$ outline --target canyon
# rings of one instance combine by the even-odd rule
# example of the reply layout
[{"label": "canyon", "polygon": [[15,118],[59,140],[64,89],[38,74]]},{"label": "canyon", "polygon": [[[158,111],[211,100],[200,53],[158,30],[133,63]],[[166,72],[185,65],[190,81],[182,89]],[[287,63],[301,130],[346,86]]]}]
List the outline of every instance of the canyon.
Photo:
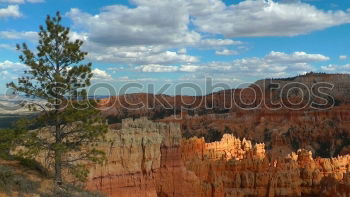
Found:
[{"label": "canyon", "polygon": [[340,74],[309,73],[304,75],[288,78],[259,80],[248,87],[239,89],[227,89],[201,96],[170,96],[162,94],[150,94],[142,93],[117,96],[101,100],[98,105],[102,113],[109,121],[111,130],[109,140],[116,143],[102,145],[108,156],[108,162],[103,166],[92,166],[87,188],[101,191],[109,196],[186,197],[195,197],[296,196],[314,197],[319,196],[350,196],[350,75]]},{"label": "canyon", "polygon": [[225,133],[231,134],[239,138],[246,138],[255,143],[265,143],[267,154],[271,157],[284,156],[299,149],[306,149],[311,151],[315,157],[334,157],[350,153],[350,84],[350,74],[335,74],[307,73],[309,74],[289,78],[260,80],[252,84],[247,88],[218,91],[204,96],[170,96],[162,94],[155,95],[151,94],[132,94],[119,96],[101,100],[99,106],[103,114],[114,127],[119,127],[121,119],[131,117],[135,118],[145,116],[153,120],[161,122],[175,122],[180,124],[182,136],[187,139],[194,137],[204,137],[206,142],[219,141]]},{"label": "canyon", "polygon": [[139,119],[126,119],[122,121],[121,129],[111,130],[108,135],[109,142],[100,146],[108,154],[108,161],[104,166],[95,165],[91,166],[87,189],[100,191],[111,197],[143,196],[148,197],[210,197],[214,196],[218,197],[269,196],[348,196],[350,192],[350,155],[339,156],[334,158],[313,158],[312,152],[302,149],[285,156],[273,159],[266,154],[265,143],[253,144],[250,140],[237,138],[230,134],[224,134],[221,140],[216,142],[206,143],[204,139],[195,137],[188,139],[182,139],[180,125],[176,123],[164,123],[151,121],[146,118]]},{"label": "canyon", "polygon": [[[102,114],[108,119],[109,129],[105,141],[98,144],[98,148],[106,153],[107,159],[103,165],[88,164],[89,173],[85,189],[101,192],[109,197],[276,197],[339,197],[350,196],[350,85],[350,75],[308,74],[292,78],[267,80],[260,80],[246,88],[220,91],[204,96],[175,96],[144,94],[130,94],[100,100],[98,106]],[[326,90],[326,95],[317,95],[306,101],[303,91],[310,91],[317,82],[332,82],[335,88]],[[276,89],[276,84],[283,86],[292,80],[300,89],[291,95],[285,94],[283,89]],[[45,166],[45,156],[38,156],[37,161]],[[70,174],[66,172],[65,177],[70,180]],[[296,103],[302,100],[297,106],[290,102]],[[280,103],[283,107],[275,109]],[[261,94],[254,94],[261,90]]]}]

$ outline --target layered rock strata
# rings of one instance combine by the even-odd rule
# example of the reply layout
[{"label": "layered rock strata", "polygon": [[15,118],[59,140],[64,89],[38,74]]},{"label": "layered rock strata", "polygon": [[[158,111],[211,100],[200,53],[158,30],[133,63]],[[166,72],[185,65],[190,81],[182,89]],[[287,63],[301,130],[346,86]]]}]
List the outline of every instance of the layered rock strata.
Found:
[{"label": "layered rock strata", "polygon": [[223,139],[219,142],[209,143],[205,143],[203,139],[199,139],[193,138],[182,145],[183,159],[185,160],[186,168],[196,174],[203,184],[207,184],[203,189],[210,191],[208,196],[257,196],[261,197],[270,196],[326,196],[331,194],[336,195],[349,195],[350,183],[348,179],[350,167],[350,155],[330,159],[318,158],[313,160],[311,151],[300,150],[296,153],[292,153],[288,157],[272,160],[266,156],[265,151],[264,144],[257,144],[252,147],[250,141],[240,140],[230,135],[224,135]]},{"label": "layered rock strata", "polygon": [[138,196],[153,197],[157,196],[157,182],[159,174],[159,170],[161,165],[161,149],[165,149],[175,147],[179,147],[181,138],[180,128],[177,124],[154,123],[143,118],[135,120],[129,119],[123,120],[121,130],[111,130],[107,135],[107,143],[101,144],[100,149],[104,151],[107,155],[108,160],[106,164],[102,166],[98,165],[90,168],[90,174],[89,181],[87,185],[89,189],[101,191],[111,197],[121,197]]},{"label": "layered rock strata", "polygon": [[255,144],[245,139],[241,140],[231,135],[225,134],[220,142],[206,143],[203,138],[193,138],[186,140],[182,140],[180,127],[176,124],[156,123],[143,118],[134,120],[128,119],[123,121],[121,130],[113,130],[108,135],[109,143],[105,143],[100,147],[107,153],[108,161],[104,166],[92,166],[87,187],[92,190],[98,190],[112,197],[116,196],[121,197],[216,197],[270,196],[333,196],[350,195],[350,155],[329,159],[319,158],[313,159],[311,151],[300,150],[283,158],[272,159],[265,153],[265,144]]}]

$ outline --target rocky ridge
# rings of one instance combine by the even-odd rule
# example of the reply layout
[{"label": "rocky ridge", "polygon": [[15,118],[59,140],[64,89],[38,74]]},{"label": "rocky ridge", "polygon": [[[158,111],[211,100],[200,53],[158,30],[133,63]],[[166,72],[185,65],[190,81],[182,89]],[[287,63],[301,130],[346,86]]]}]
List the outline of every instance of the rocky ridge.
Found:
[{"label": "rocky ridge", "polygon": [[[208,92],[207,95],[186,96],[182,95],[172,96],[161,94],[150,94],[144,93],[130,94],[115,96],[100,100],[99,106],[105,116],[111,118],[111,120],[120,119],[131,117],[137,117],[146,116],[153,119],[158,119],[186,111],[191,115],[204,115],[209,113],[213,114],[235,112],[248,109],[261,110],[280,108],[287,111],[298,109],[307,110],[311,109],[312,102],[314,102],[312,106],[322,109],[336,105],[350,104],[350,74],[337,74],[307,73],[309,74],[289,78],[275,79],[265,79],[257,81],[246,88],[238,89],[229,89],[216,92]],[[313,95],[310,95],[312,91]]]}]

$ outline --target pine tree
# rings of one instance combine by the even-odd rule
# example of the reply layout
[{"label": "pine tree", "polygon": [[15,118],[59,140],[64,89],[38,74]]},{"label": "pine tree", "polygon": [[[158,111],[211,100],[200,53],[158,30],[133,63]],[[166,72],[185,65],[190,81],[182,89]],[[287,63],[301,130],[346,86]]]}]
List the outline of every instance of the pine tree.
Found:
[{"label": "pine tree", "polygon": [[17,49],[21,52],[20,59],[28,68],[24,73],[24,76],[19,78],[17,83],[12,82],[7,85],[19,93],[35,98],[39,98],[42,101],[30,103],[31,109],[39,108],[41,111],[40,115],[32,122],[31,129],[34,124],[37,129],[33,129],[23,133],[19,138],[20,144],[26,147],[19,153],[23,156],[35,158],[40,154],[45,153],[47,162],[52,165],[55,173],[54,179],[57,185],[61,185],[64,181],[62,175],[65,169],[69,170],[70,174],[73,174],[81,180],[85,179],[88,173],[87,169],[84,161],[102,162],[104,158],[104,153],[96,149],[95,146],[103,137],[107,130],[105,122],[93,103],[88,100],[86,88],[90,85],[90,81],[93,75],[91,69],[92,63],[84,63],[84,59],[87,53],[80,50],[83,41],[79,40],[71,41],[69,37],[70,28],[61,25],[62,17],[58,11],[55,17],[47,16],[46,22],[46,26],[40,26],[39,37],[37,52],[32,52],[26,44],[17,45]]}]

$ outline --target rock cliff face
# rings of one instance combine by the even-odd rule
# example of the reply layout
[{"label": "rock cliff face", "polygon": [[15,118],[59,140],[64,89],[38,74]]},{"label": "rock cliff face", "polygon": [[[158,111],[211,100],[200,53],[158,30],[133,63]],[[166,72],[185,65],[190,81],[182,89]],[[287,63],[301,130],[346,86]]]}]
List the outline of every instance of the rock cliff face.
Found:
[{"label": "rock cliff face", "polygon": [[265,144],[255,144],[245,139],[241,140],[226,133],[219,142],[208,143],[202,138],[181,139],[181,133],[180,126],[176,124],[155,123],[144,118],[134,120],[128,119],[123,121],[121,130],[112,130],[107,138],[112,141],[100,146],[107,152],[108,162],[103,166],[91,166],[91,171],[87,187],[92,190],[100,190],[109,196],[128,197],[206,197],[281,196],[342,196],[350,195],[350,155],[327,159],[319,158],[313,159],[310,151],[300,150],[285,157],[271,159],[266,153]]},{"label": "rock cliff face", "polygon": [[[350,168],[350,155],[329,159],[313,159],[311,152],[304,150],[300,150],[296,153],[292,153],[288,157],[271,160],[265,154],[264,144],[258,144],[251,146],[251,141],[241,140],[226,134],[220,142],[209,143],[205,143],[203,139],[198,139],[194,138],[183,143],[183,158],[185,161],[187,169],[194,171],[202,183],[210,183],[203,189],[209,190],[209,196],[310,196],[324,196],[332,194],[336,196],[336,192],[349,195],[349,188],[348,175]],[[342,192],[336,189],[342,187]]]},{"label": "rock cliff face", "polygon": [[113,130],[108,133],[107,142],[100,146],[102,150],[106,152],[109,161],[104,166],[93,166],[90,170],[90,180],[87,185],[89,189],[102,191],[112,197],[116,196],[120,197],[137,196],[153,197],[157,196],[157,187],[160,187],[157,183],[162,174],[160,171],[161,166],[165,166],[170,165],[172,168],[173,162],[166,163],[170,160],[176,162],[176,149],[180,146],[181,136],[180,126],[176,124],[154,123],[144,118],[135,120],[129,119],[122,120],[122,130]]},{"label": "rock cliff face", "polygon": [[165,118],[159,121],[166,122],[176,122],[181,124],[183,136],[187,138],[195,136],[200,137],[204,136],[207,142],[220,140],[224,133],[232,134],[237,137],[249,139],[255,142],[265,143],[267,152],[273,156],[284,156],[299,149],[306,149],[312,151],[315,156],[326,157],[333,157],[348,154],[350,149],[350,115],[349,111],[350,107],[346,105],[342,105],[329,110],[313,111],[309,110],[301,111],[286,111],[282,110],[272,111],[265,110],[257,111],[244,111],[222,114],[210,114],[199,116],[184,116],[180,119],[173,116]]}]

